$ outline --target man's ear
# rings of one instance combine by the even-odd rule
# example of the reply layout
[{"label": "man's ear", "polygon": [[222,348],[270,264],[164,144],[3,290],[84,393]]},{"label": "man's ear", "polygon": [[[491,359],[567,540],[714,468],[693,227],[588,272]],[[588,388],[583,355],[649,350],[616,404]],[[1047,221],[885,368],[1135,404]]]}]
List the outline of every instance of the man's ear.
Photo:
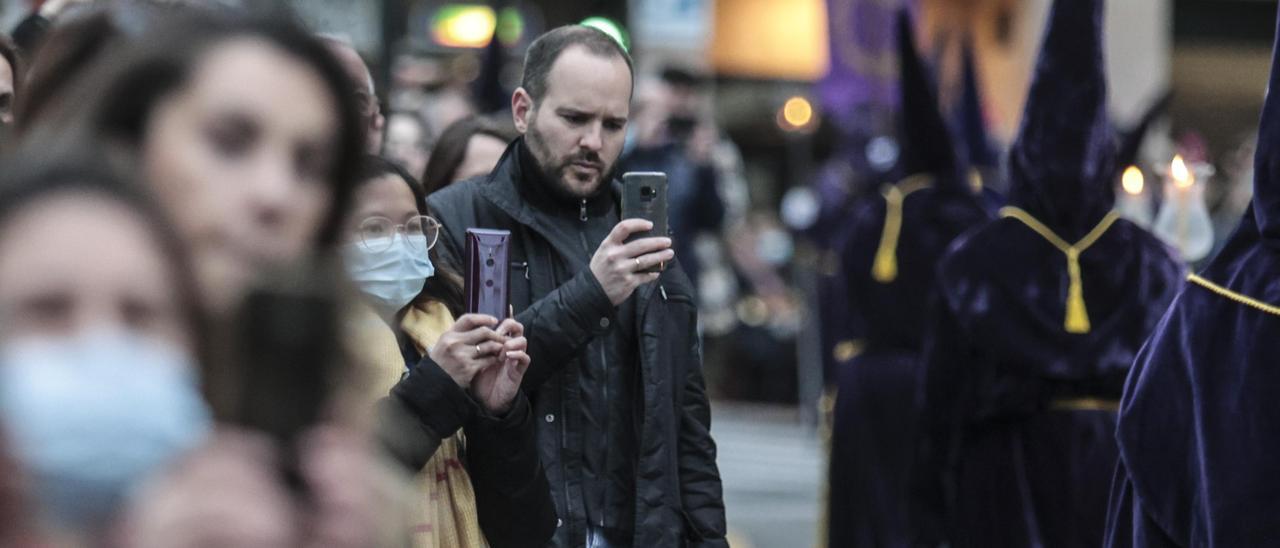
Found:
[{"label": "man's ear", "polygon": [[534,109],[534,101],[530,94],[522,87],[516,89],[512,96],[511,103],[511,109],[514,126],[519,133],[523,134],[527,131]]}]

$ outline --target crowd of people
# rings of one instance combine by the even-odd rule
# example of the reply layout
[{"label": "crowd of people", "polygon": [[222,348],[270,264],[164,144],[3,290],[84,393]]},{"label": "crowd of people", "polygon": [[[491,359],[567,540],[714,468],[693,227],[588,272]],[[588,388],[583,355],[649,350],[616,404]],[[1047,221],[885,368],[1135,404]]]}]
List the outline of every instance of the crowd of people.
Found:
[{"label": "crowd of people", "polygon": [[[309,30],[288,10],[244,2],[48,0],[0,42],[0,519],[0,546],[620,547],[729,545],[709,393],[754,381],[796,395],[765,371],[793,361],[803,311],[780,272],[794,261],[790,235],[750,201],[740,155],[715,125],[704,76],[676,67],[641,75],[620,42],[592,26],[554,27],[525,44],[521,78],[499,115],[482,115],[456,87],[386,92],[349,41]],[[1247,205],[1218,254],[1197,274],[1152,232],[1116,214],[1114,186],[1134,147],[1116,147],[1103,60],[1103,0],[1054,0],[1017,137],[1000,167],[981,133],[960,131],[943,114],[907,10],[898,19],[901,107],[897,146],[868,143],[885,180],[818,205],[808,237],[831,251],[813,262],[833,276],[817,288],[824,363],[834,391],[826,539],[828,546],[1265,546],[1280,543],[1269,435],[1280,419],[1268,404],[1273,361],[1266,348],[1280,310],[1274,254],[1279,100],[1268,95],[1253,153],[1252,196],[1233,193],[1222,201]],[[510,306],[497,316],[467,310],[467,230],[507,230]],[[667,174],[670,234],[647,235],[654,223],[622,216],[620,173],[656,170]],[[981,123],[970,57],[960,126]],[[703,372],[704,352],[740,369]]]},{"label": "crowd of people", "polygon": [[[623,152],[635,77],[630,55],[611,37],[585,25],[554,28],[529,43],[521,83],[511,98],[511,124],[465,115],[437,129],[415,111],[383,111],[369,67],[345,40],[308,31],[289,12],[218,3],[49,1],[0,44],[0,118],[5,130],[0,168],[0,426],[0,546],[727,546],[724,507],[702,365],[694,288],[667,236],[628,238],[653,227],[649,221],[622,218],[613,177]],[[464,238],[469,228],[510,230],[510,311],[502,317],[467,312],[464,294]]]}]

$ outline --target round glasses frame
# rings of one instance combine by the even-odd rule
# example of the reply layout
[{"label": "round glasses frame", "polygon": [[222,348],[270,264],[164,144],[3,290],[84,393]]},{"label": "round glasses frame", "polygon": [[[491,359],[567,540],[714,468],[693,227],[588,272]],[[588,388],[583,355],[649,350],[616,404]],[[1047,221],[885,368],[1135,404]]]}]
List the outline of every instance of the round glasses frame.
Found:
[{"label": "round glasses frame", "polygon": [[429,216],[418,216],[411,218],[402,224],[398,224],[388,218],[380,216],[370,216],[360,223],[358,230],[362,247],[372,251],[382,251],[388,249],[392,244],[394,235],[398,233],[405,237],[416,235],[423,235],[427,241],[427,249],[433,248],[438,239],[441,225],[437,220]]}]

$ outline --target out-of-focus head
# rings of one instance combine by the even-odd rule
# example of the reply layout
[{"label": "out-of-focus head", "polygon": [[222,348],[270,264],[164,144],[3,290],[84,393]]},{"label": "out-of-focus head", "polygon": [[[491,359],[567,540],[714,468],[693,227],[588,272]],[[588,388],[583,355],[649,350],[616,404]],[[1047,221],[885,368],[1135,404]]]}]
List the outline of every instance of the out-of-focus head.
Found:
[{"label": "out-of-focus head", "polygon": [[633,70],[630,56],[609,36],[593,28],[582,26],[564,26],[547,32],[532,43],[526,54],[522,84],[512,96],[512,111],[516,129],[524,135],[528,148],[555,192],[567,198],[580,199],[595,195],[604,186],[622,150],[630,107],[633,83]]},{"label": "out-of-focus head", "polygon": [[0,126],[6,126],[12,124],[14,120],[14,109],[18,91],[22,88],[23,66],[16,47],[10,38],[0,33]]},{"label": "out-of-focus head", "polygon": [[192,250],[201,285],[211,306],[219,313],[231,311],[252,278],[267,267],[301,258],[336,241],[353,180],[359,167],[364,146],[362,124],[346,73],[323,43],[290,22],[278,19],[200,15],[175,18],[119,55],[118,61],[91,72],[72,85],[82,96],[69,99],[72,111],[47,122],[53,130],[86,126],[94,136],[134,154],[143,173]]},{"label": "out-of-focus head", "polygon": [[[197,291],[181,244],[150,197],[102,163],[71,157],[47,157],[25,162],[11,157],[0,185],[0,347],[16,339],[32,337],[66,337],[95,330],[127,330],[196,353],[201,327]],[[25,155],[39,155],[28,148]]]},{"label": "out-of-focus head", "polygon": [[33,494],[49,527],[92,534],[111,518],[133,487],[177,455],[199,442],[210,421],[196,382],[205,333],[193,279],[184,259],[182,246],[144,193],[99,164],[84,162],[70,155],[28,150],[20,157],[9,157],[0,186],[0,412],[7,444],[31,481]]},{"label": "out-of-focus head", "polygon": [[365,122],[367,143],[366,151],[372,155],[381,152],[385,119],[381,111],[371,71],[359,52],[347,40],[327,36],[322,38],[333,55],[339,60],[349,79],[361,114]]},{"label": "out-of-focus head", "polygon": [[660,70],[659,77],[665,97],[665,103],[672,116],[691,118],[696,118],[702,109],[702,93],[703,77],[689,70],[674,66],[670,66]]},{"label": "out-of-focus head", "polygon": [[398,162],[410,173],[422,173],[427,164],[431,146],[431,132],[425,121],[419,114],[409,111],[392,112],[387,118],[385,137],[383,144],[383,154],[388,158]]},{"label": "out-of-focus head", "polygon": [[423,176],[424,187],[428,195],[454,182],[491,172],[498,162],[510,142],[515,136],[492,120],[480,117],[468,117],[449,126],[440,136],[432,153]]}]

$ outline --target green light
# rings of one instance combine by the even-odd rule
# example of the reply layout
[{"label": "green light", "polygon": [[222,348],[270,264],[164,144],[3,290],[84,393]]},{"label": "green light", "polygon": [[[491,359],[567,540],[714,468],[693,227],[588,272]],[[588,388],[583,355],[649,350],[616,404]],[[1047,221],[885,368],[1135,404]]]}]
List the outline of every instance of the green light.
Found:
[{"label": "green light", "polygon": [[512,7],[500,9],[497,15],[497,20],[496,35],[499,41],[504,45],[509,47],[517,44],[524,34],[524,20],[519,10]]},{"label": "green light", "polygon": [[608,35],[618,42],[624,50],[629,50],[629,40],[626,31],[619,24],[608,18],[599,16],[585,18],[580,25],[591,27],[601,31]]}]

